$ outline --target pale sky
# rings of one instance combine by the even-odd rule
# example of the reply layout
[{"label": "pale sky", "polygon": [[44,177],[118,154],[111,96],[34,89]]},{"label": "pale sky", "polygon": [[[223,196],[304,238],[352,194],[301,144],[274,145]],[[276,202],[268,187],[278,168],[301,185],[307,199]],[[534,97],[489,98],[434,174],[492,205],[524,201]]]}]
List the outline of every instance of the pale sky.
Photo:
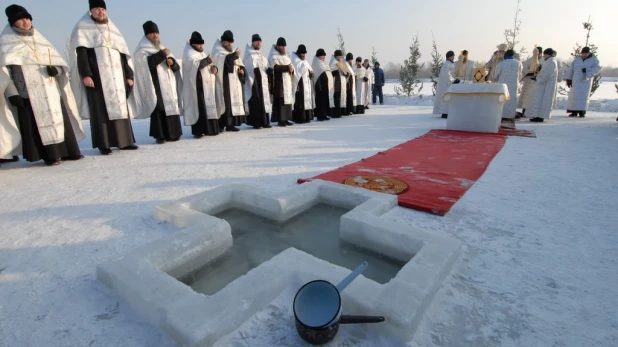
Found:
[{"label": "pale sky", "polygon": [[[368,59],[373,45],[376,49],[379,59],[383,66],[390,61],[400,65],[409,55],[409,46],[414,36],[418,33],[424,61],[430,61],[432,30],[442,55],[449,50],[457,52],[467,48],[473,61],[488,60],[498,44],[504,41],[503,31],[512,26],[517,0],[418,1],[407,0],[366,1],[308,0],[297,1],[245,0],[224,1],[176,0],[155,1],[135,0],[108,0],[107,5],[109,16],[120,29],[132,51],[143,35],[142,24],[149,19],[159,24],[162,43],[170,48],[177,56],[181,56],[183,47],[193,31],[199,31],[203,36],[208,51],[224,30],[229,29],[235,33],[235,46],[244,49],[254,33],[259,33],[263,40],[263,52],[268,54],[268,49],[281,35],[287,39],[288,51],[295,51],[299,44],[305,44],[311,56],[319,47],[332,54],[337,44],[336,31],[340,25],[348,51]],[[591,34],[591,41],[600,47],[599,58],[603,66],[618,66],[618,31],[616,27],[618,12],[618,1],[614,0],[522,0],[521,29],[520,41],[530,51],[535,44],[556,49],[560,58],[566,59],[576,41],[584,43],[586,34],[581,23],[590,15],[595,28]],[[88,0],[24,0],[16,3],[27,8],[34,18],[33,24],[60,50],[64,50],[73,26],[88,9]]]}]

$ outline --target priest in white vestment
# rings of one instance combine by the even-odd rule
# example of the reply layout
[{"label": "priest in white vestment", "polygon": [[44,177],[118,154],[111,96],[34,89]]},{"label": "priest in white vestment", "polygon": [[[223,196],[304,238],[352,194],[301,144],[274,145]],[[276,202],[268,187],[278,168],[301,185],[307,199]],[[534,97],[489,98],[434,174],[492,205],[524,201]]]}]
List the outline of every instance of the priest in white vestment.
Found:
[{"label": "priest in white vestment", "polygon": [[204,51],[204,41],[201,34],[195,30],[185,46],[182,63],[183,84],[182,99],[182,111],[185,125],[191,126],[192,135],[197,139],[207,136],[216,136],[220,134],[219,118],[223,111],[224,104],[222,92],[222,87],[217,78],[218,70],[211,56]]},{"label": "priest in white vestment", "polygon": [[541,69],[537,76],[532,78],[536,83],[533,96],[528,111],[528,116],[531,122],[542,122],[546,119],[551,118],[551,114],[553,103],[554,94],[557,87],[557,64],[552,56],[553,50],[549,48],[543,52],[543,58],[541,62]]},{"label": "priest in white vestment", "polygon": [[226,30],[221,37],[214,44],[212,51],[212,56],[219,72],[217,75],[218,81],[222,86],[223,90],[224,107],[224,111],[219,120],[221,128],[229,131],[236,132],[240,130],[236,127],[246,122],[246,116],[243,86],[245,82],[246,72],[244,65],[240,57],[241,53],[240,49],[233,50],[234,36],[230,30]]},{"label": "priest in white vestment", "polygon": [[508,47],[506,44],[501,44],[497,46],[498,50],[493,54],[490,60],[486,65],[487,74],[486,81],[494,82],[496,79],[496,72],[498,64],[504,60],[504,55]]},{"label": "priest in white vestment", "polygon": [[336,50],[330,60],[329,64],[333,75],[334,83],[334,105],[331,106],[331,112],[330,116],[333,118],[341,118],[342,115],[347,115],[345,108],[347,100],[346,87],[347,76],[350,75],[343,59],[343,54],[341,50]]},{"label": "priest in white vestment", "polygon": [[329,115],[335,104],[334,101],[334,80],[330,66],[326,61],[326,54],[325,50],[320,48],[317,51],[312,63],[312,68],[314,72],[312,83],[315,108],[314,113],[318,121],[327,121],[331,119]]},{"label": "priest in white vestment", "polygon": [[180,98],[182,90],[182,78],[179,65],[170,50],[161,44],[159,37],[159,29],[157,24],[150,20],[143,24],[144,36],[138,45],[134,55],[135,59],[135,89],[134,94],[136,102],[136,118],[142,119],[150,118],[150,136],[154,138],[158,144],[163,144],[167,141],[175,142],[179,140],[182,135],[182,126],[180,121],[181,107]]},{"label": "priest in white vestment", "polygon": [[352,53],[348,53],[346,56],[346,66],[349,72],[346,83],[346,111],[348,115],[353,115],[356,111],[356,104],[357,106],[356,97],[356,75],[354,67],[354,57]]},{"label": "priest in white vestment", "polygon": [[533,78],[538,74],[543,51],[542,47],[536,47],[532,52],[532,56],[523,62],[522,67],[522,88],[518,100],[517,108],[523,110],[516,118],[526,117],[526,109],[528,109],[533,95],[536,84]]},{"label": "priest in white vestment", "polygon": [[522,63],[515,59],[515,50],[509,50],[505,52],[505,60],[498,64],[496,75],[497,83],[502,83],[507,85],[509,91],[510,99],[503,106],[502,119],[513,119],[516,117],[517,109],[517,95],[519,83],[521,79]]},{"label": "priest in white vestment", "polygon": [[267,59],[261,52],[262,44],[262,40],[259,34],[252,35],[252,43],[246,46],[243,63],[246,68],[246,79],[244,87],[245,101],[245,108],[248,112],[247,119],[247,124],[251,126],[255,129],[266,128],[271,128],[269,115],[272,111],[272,106],[268,74],[269,64]]},{"label": "priest in white vestment", "polygon": [[458,58],[458,61],[456,65],[456,72],[455,77],[463,82],[469,81],[473,81],[474,65],[474,61],[469,60],[468,55],[468,50],[463,50]]},{"label": "priest in white vestment", "polygon": [[295,101],[293,109],[293,121],[297,124],[310,123],[313,118],[313,104],[312,81],[314,73],[310,64],[306,59],[307,50],[305,45],[302,44],[298,46],[296,52],[291,53],[291,58],[294,69],[293,94],[295,97]]},{"label": "priest in white vestment", "polygon": [[[21,141],[20,133],[14,117],[4,97],[0,97],[0,163],[13,162],[20,159],[14,155],[20,145]],[[0,70],[0,91],[4,91],[11,82],[11,79],[6,68],[2,67]]]},{"label": "priest in white vestment", "polygon": [[[374,86],[375,82],[375,75],[374,71],[371,67],[370,65],[370,61],[366,58],[362,66],[365,68],[366,72],[366,77],[368,78],[368,82],[370,89],[370,95],[373,91]],[[369,109],[369,105],[372,98],[372,97],[373,96],[369,95],[364,105],[365,106],[365,110]]]},{"label": "priest in white vestment", "polygon": [[434,105],[433,114],[441,114],[442,118],[448,118],[448,110],[449,104],[443,101],[443,96],[448,89],[452,84],[460,83],[460,80],[455,77],[456,72],[456,68],[454,63],[454,59],[455,55],[453,51],[449,51],[446,55],[446,60],[442,65],[436,89],[436,93],[434,101]]},{"label": "priest in white vestment", "polygon": [[102,155],[112,155],[111,147],[116,147],[122,150],[136,150],[135,140],[130,119],[135,117],[135,100],[131,96],[134,84],[134,70],[130,52],[124,38],[112,21],[107,16],[106,4],[104,0],[89,0],[90,11],[81,18],[74,28],[71,36],[69,49],[71,86],[74,92],[81,119],[90,119],[93,148],[98,148]]},{"label": "priest in white vestment", "polygon": [[279,37],[276,44],[271,47],[268,59],[271,70],[272,78],[272,86],[273,106],[271,122],[276,123],[281,127],[292,126],[292,112],[294,101],[293,85],[294,73],[294,67],[290,58],[287,52],[287,45],[286,41],[283,37]]},{"label": "priest in white vestment", "polygon": [[369,78],[365,69],[362,64],[363,61],[361,57],[357,57],[356,60],[355,72],[356,96],[356,105],[357,103],[355,114],[365,114],[365,106],[369,103],[371,96],[371,88]]},{"label": "priest in white vestment", "polygon": [[[79,118],[74,96],[70,88],[67,64],[54,47],[32,25],[32,17],[24,7],[12,4],[5,10],[9,23],[0,35],[0,65],[4,73],[8,73],[10,79],[2,83],[3,100],[2,105],[2,119],[0,123],[3,127],[0,142],[4,143],[0,158],[12,154],[18,154],[14,145],[21,140],[21,153],[26,161],[33,162],[42,160],[49,166],[59,165],[63,160],[78,160],[82,158],[78,143],[85,135]],[[20,135],[15,134],[13,126],[18,124]]]},{"label": "priest in white vestment", "polygon": [[590,95],[594,78],[601,71],[601,67],[598,58],[592,54],[589,47],[584,47],[581,51],[580,56],[575,59],[565,74],[564,78],[570,90],[568,100],[567,113],[569,113],[569,117],[585,117],[590,101]]}]

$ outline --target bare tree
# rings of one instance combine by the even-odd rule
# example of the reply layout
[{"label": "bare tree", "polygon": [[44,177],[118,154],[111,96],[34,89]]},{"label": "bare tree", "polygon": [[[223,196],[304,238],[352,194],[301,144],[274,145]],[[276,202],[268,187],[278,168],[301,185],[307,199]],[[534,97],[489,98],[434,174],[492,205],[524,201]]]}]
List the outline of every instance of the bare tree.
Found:
[{"label": "bare tree", "polygon": [[[521,20],[519,19],[519,15],[522,11],[520,7],[521,7],[521,0],[517,0],[517,6],[513,22],[513,29],[506,29],[504,33],[505,39],[507,43],[509,49],[517,50],[516,49],[517,44],[521,42],[517,40],[517,36],[518,37],[521,31],[520,27],[521,25]],[[520,60],[519,59],[522,54],[526,53],[525,47],[522,46],[518,53],[516,55],[516,59]]]},{"label": "bare tree", "polygon": [[344,57],[346,55],[345,42],[344,40],[339,26],[338,25],[337,32],[338,45],[336,49],[337,50],[341,50]]},{"label": "bare tree", "polygon": [[374,46],[373,48],[372,46],[371,60],[372,65],[376,65],[375,64],[378,60],[377,53]]},{"label": "bare tree", "polygon": [[442,65],[444,62],[443,56],[439,53],[435,38],[432,31],[432,40],[433,38],[432,47],[432,52],[431,54],[432,60],[430,64],[431,70],[432,93],[435,97],[436,94],[436,90],[438,82],[438,79]]}]

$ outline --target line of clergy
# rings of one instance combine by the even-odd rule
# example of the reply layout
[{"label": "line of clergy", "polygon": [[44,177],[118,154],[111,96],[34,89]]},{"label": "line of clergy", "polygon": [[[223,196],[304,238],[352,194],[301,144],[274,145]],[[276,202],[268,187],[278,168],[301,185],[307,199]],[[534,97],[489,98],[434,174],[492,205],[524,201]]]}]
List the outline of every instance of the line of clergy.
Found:
[{"label": "line of clergy", "polygon": [[112,155],[112,148],[123,150],[137,150],[131,120],[150,118],[150,135],[160,144],[181,139],[182,134],[181,115],[195,138],[219,135],[222,131],[235,132],[244,122],[256,129],[271,128],[271,122],[283,127],[314,120],[324,121],[354,114],[364,114],[369,104],[374,75],[367,60],[337,51],[327,60],[325,49],[318,49],[311,63],[307,59],[307,48],[300,44],[295,52],[287,54],[285,38],[279,38],[267,57],[261,53],[262,40],[256,33],[242,55],[240,49],[233,49],[234,35],[228,30],[215,42],[210,55],[204,49],[204,40],[199,32],[193,32],[184,50],[182,61],[160,42],[158,26],[152,20],[143,24],[144,35],[133,55],[119,30],[109,18],[105,0],[89,0],[89,10],[78,22],[71,33],[68,64],[44,36],[33,27],[31,14],[22,6],[12,4],[5,9],[8,24],[0,35],[0,91],[5,95],[0,100],[0,162],[18,161],[21,154],[26,161],[34,162],[42,160],[51,167],[66,161],[83,159],[78,144],[85,136],[81,119],[89,119],[93,146],[103,155]]},{"label": "line of clergy", "polygon": [[[584,118],[589,107],[590,101],[590,95],[594,77],[600,73],[601,68],[598,58],[592,54],[589,47],[583,47],[562,77],[562,68],[556,58],[557,53],[551,48],[544,49],[536,46],[531,57],[522,62],[516,59],[516,53],[505,44],[500,44],[485,67],[486,71],[484,81],[492,83],[502,83],[507,85],[510,97],[503,107],[502,120],[528,118],[532,122],[543,122],[551,117],[551,112],[556,106],[556,100],[558,89],[558,83],[564,79],[569,90],[567,112],[570,117],[577,117]],[[442,118],[447,118],[449,104],[442,101],[442,96],[452,84],[475,82],[475,63],[468,59],[468,51],[464,49],[455,64],[455,54],[452,50],[446,53],[446,60],[441,69],[437,87],[433,113],[442,115]]]}]

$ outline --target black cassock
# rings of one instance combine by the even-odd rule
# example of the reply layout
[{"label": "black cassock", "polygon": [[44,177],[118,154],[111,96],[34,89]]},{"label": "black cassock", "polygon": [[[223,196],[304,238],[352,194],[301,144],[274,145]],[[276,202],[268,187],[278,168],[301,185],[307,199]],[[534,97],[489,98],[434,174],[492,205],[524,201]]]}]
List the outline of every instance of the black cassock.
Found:
[{"label": "black cassock", "polygon": [[[65,142],[45,146],[42,141],[31,104],[30,99],[16,95],[9,97],[9,102],[18,109],[18,120],[23,156],[26,161],[35,162],[40,160],[49,161],[63,159],[78,158],[81,154],[78,143],[72,127],[64,100],[60,98],[63,117]],[[26,85],[20,65],[9,65],[8,68],[13,82],[19,89],[18,85]]]},{"label": "black cassock", "polygon": [[331,72],[326,71],[319,76],[317,81],[315,84],[315,98],[316,102],[315,115],[319,122],[330,118],[328,116],[330,111],[329,98],[328,78],[326,74]]},{"label": "black cassock", "polygon": [[346,105],[341,105],[341,95],[342,91],[341,84],[341,80],[342,76],[340,74],[338,70],[332,71],[334,83],[334,106],[330,110],[330,116],[334,118],[341,118],[342,114],[343,107],[341,107]]},{"label": "black cassock", "polygon": [[[113,147],[122,148],[134,145],[135,141],[130,119],[110,120],[107,110],[104,97],[101,78],[98,67],[96,53],[93,48],[79,47],[76,50],[77,54],[78,68],[79,73],[82,79],[86,77],[91,77],[94,82],[94,88],[86,88],[90,114],[90,120],[93,148],[106,149]],[[128,59],[126,55],[117,52],[121,57],[127,100],[133,88],[126,83],[128,79],[134,80],[134,73],[128,64]]]},{"label": "black cassock", "polygon": [[[167,116],[162,95],[160,83],[158,76],[157,66],[164,62],[167,58],[164,52],[162,51],[152,55],[147,58],[149,68],[154,86],[157,99],[156,107],[151,116],[150,129],[150,136],[156,139],[163,139],[167,141],[177,141],[182,135],[182,126],[180,120],[180,115],[171,115]],[[171,67],[171,69],[174,74],[180,70],[180,67],[173,57],[174,63]],[[175,84],[172,88],[178,88]]]},{"label": "black cassock", "polygon": [[295,96],[295,103],[293,113],[293,118],[294,122],[299,124],[306,123],[310,123],[313,118],[313,109],[305,110],[304,91],[304,85],[302,77],[298,84],[298,87]]},{"label": "black cassock", "polygon": [[262,127],[270,125],[269,115],[265,110],[262,82],[263,77],[259,68],[254,68],[254,82],[252,88],[252,97],[248,100],[249,108],[249,114],[247,117],[247,124],[254,127]]},{"label": "black cassock", "polygon": [[292,119],[292,105],[284,105],[284,97],[283,78],[290,78],[289,69],[289,65],[277,65],[272,69],[273,79],[272,85],[273,104],[273,108],[271,120],[273,122],[281,123],[293,120]]},{"label": "black cassock", "polygon": [[200,61],[200,64],[197,72],[196,85],[198,109],[199,117],[196,123],[192,127],[192,134],[197,137],[204,135],[211,136],[217,136],[220,132],[219,119],[208,119],[204,94],[203,78],[202,77],[201,70],[205,68],[212,63],[211,58],[207,57]]},{"label": "black cassock", "polygon": [[355,77],[352,75],[350,75],[347,82],[347,91],[346,89],[347,94],[347,98],[346,111],[347,111],[346,115],[349,115],[355,113],[355,108],[353,104],[354,100],[353,95],[353,88],[355,87],[353,83]]},{"label": "black cassock", "polygon": [[[234,72],[234,62],[238,59],[238,55],[234,52],[227,55],[225,59],[224,65],[223,78],[224,100],[226,109],[224,114],[220,116],[219,123],[220,127],[226,127],[239,126],[246,122],[246,116],[233,116],[232,112],[231,99],[230,87],[229,80],[229,74]],[[243,85],[245,81],[245,75],[238,73],[239,80]],[[221,71],[217,72],[221,74]]]}]

